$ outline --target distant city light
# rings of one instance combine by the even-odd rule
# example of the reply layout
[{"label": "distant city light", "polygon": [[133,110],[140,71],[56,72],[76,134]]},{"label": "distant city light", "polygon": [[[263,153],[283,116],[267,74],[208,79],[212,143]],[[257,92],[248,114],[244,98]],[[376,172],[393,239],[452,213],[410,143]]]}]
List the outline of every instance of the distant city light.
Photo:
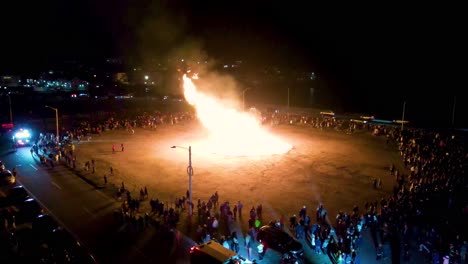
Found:
[{"label": "distant city light", "polygon": [[311,80],[315,80],[316,76],[314,72],[312,72],[310,78]]},{"label": "distant city light", "polygon": [[148,74],[147,76],[146,74],[144,77],[145,80],[148,80],[149,78]]}]

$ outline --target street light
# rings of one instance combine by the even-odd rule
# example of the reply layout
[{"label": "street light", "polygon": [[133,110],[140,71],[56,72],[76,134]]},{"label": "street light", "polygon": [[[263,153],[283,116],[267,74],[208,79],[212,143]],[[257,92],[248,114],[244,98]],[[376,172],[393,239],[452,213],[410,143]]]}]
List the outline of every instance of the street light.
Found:
[{"label": "street light", "polygon": [[243,111],[245,111],[245,93],[246,91],[252,89],[250,88],[246,88],[242,91],[243,101]]},{"label": "street light", "polygon": [[452,111],[452,127],[454,127],[455,118],[456,100],[456,96],[454,96],[454,101]]},{"label": "street light", "polygon": [[189,151],[189,164],[187,168],[187,173],[189,177],[189,214],[191,217],[193,213],[192,210],[192,183],[193,169],[191,159],[191,146],[187,147],[189,148],[178,146],[173,146],[170,148],[179,148],[184,149]]},{"label": "street light", "polygon": [[9,111],[10,123],[13,124],[13,119],[12,110],[11,99],[10,92],[8,92],[7,97],[8,95],[9,105]]},{"label": "street light", "polygon": [[49,108],[55,111],[56,115],[56,132],[57,142],[59,142],[59,130],[58,115],[58,109],[53,107],[47,106],[47,105],[44,107]]},{"label": "street light", "polygon": [[403,104],[402,117],[401,129],[403,132],[404,126],[405,110],[406,106],[406,102],[405,100]]}]

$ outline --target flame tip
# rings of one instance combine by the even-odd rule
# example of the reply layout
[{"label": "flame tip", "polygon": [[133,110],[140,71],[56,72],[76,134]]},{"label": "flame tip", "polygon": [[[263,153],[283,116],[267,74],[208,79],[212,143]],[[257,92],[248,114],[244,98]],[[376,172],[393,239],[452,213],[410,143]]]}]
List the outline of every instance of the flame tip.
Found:
[{"label": "flame tip", "polygon": [[184,94],[185,98],[190,104],[195,106],[197,116],[201,122],[211,133],[210,141],[207,145],[209,152],[234,156],[260,156],[286,153],[293,147],[262,128],[260,122],[252,115],[248,113],[240,112],[232,108],[228,108],[214,98],[198,91],[191,79],[198,79],[198,74],[194,73],[193,77],[191,78],[184,74],[183,78]]}]

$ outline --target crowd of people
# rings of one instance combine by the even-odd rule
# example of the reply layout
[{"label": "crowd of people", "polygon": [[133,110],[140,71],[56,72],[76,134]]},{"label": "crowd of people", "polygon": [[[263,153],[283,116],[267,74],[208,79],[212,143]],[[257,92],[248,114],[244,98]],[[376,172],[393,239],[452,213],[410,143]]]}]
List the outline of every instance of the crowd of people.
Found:
[{"label": "crowd of people", "polygon": [[[386,137],[386,143],[397,146],[405,166],[400,172],[393,163],[389,168],[389,174],[396,180],[393,194],[378,201],[370,201],[364,204],[362,208],[356,205],[348,212],[341,210],[331,222],[324,205],[319,204],[315,213],[315,223],[308,212],[306,204],[298,211],[299,218],[294,214],[290,217],[288,229],[299,239],[306,239],[316,254],[328,254],[338,263],[358,263],[362,229],[369,227],[376,252],[376,260],[383,257],[383,243],[391,244],[392,258],[401,258],[410,263],[412,250],[416,249],[423,253],[430,263],[466,263],[467,257],[466,227],[463,221],[467,221],[466,174],[467,155],[463,137],[451,131],[438,132],[421,129],[409,128],[402,131],[399,127],[368,123],[356,123],[324,116],[289,114],[269,114],[263,113],[262,118],[263,124],[278,125],[282,124],[307,126],[320,129],[330,129],[352,132],[359,130]],[[179,220],[179,212],[191,205],[198,223],[194,239],[198,244],[215,238],[224,246],[238,252],[242,240],[250,258],[258,229],[262,224],[262,205],[253,205],[248,218],[242,218],[243,206],[242,201],[232,204],[227,201],[219,203],[219,196],[216,191],[207,201],[198,200],[197,204],[188,205],[188,195],[176,199],[174,209],[154,198],[149,201],[152,213],[162,217],[164,223],[174,228]],[[75,161],[73,140],[89,139],[91,134],[99,134],[106,130],[123,129],[134,131],[135,127],[155,129],[161,125],[188,122],[194,119],[194,114],[190,112],[170,113],[155,112],[129,117],[112,115],[100,122],[85,121],[63,134],[61,139],[64,144],[59,145],[53,134],[42,134],[30,152],[49,159],[51,165],[63,158],[68,165],[75,168]],[[129,192],[124,192],[127,196],[117,217],[142,227],[147,226],[150,221],[148,214],[139,218],[133,217],[137,202],[132,199]],[[240,236],[231,226],[241,219],[246,219],[250,229]],[[284,218],[270,222],[279,228],[284,228]],[[374,188],[379,185],[376,179]]]},{"label": "crowd of people", "polygon": [[[399,171],[392,163],[388,171],[395,179],[394,194],[379,201],[365,202],[363,212],[355,205],[351,213],[339,212],[332,227],[325,221],[326,211],[321,204],[317,209],[316,214],[317,224],[308,225],[309,220],[304,212],[305,207],[299,211],[300,217],[298,221],[295,214],[290,219],[290,226],[298,238],[304,237],[304,229],[308,232],[311,245],[319,254],[325,251],[332,254],[337,262],[355,263],[360,242],[360,231],[364,228],[370,228],[373,242],[375,247],[377,260],[383,258],[383,243],[390,243],[392,252],[392,258],[401,258],[411,264],[411,253],[415,248],[425,255],[428,263],[467,263],[467,234],[465,225],[468,217],[466,192],[467,188],[466,167],[468,159],[464,138],[453,131],[440,132],[411,128],[402,130],[398,127],[359,123],[350,125],[354,129],[370,130],[375,135],[384,135],[387,139],[387,144],[393,142],[397,145],[405,167],[404,171]],[[316,128],[340,129],[345,121],[327,117],[322,119],[302,116],[296,116],[292,119],[285,119],[285,114],[276,119],[273,115],[272,120],[278,124],[285,123],[307,125]],[[378,187],[378,181],[374,180],[374,188]]]}]

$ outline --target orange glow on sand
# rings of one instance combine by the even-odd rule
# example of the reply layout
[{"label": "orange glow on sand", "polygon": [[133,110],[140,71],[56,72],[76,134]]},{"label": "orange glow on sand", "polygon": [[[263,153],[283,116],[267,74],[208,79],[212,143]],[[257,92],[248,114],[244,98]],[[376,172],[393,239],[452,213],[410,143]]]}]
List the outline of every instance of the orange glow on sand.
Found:
[{"label": "orange glow on sand", "polygon": [[[273,135],[261,127],[261,125],[255,117],[248,113],[240,112],[232,108],[225,107],[222,102],[199,91],[197,89],[191,78],[184,75],[183,77],[184,95],[189,104],[195,107],[198,118],[210,134],[209,138],[201,143],[198,147],[209,153],[231,156],[261,156],[287,153],[293,146],[285,142],[278,137]],[[197,79],[196,74],[192,79]]]}]

